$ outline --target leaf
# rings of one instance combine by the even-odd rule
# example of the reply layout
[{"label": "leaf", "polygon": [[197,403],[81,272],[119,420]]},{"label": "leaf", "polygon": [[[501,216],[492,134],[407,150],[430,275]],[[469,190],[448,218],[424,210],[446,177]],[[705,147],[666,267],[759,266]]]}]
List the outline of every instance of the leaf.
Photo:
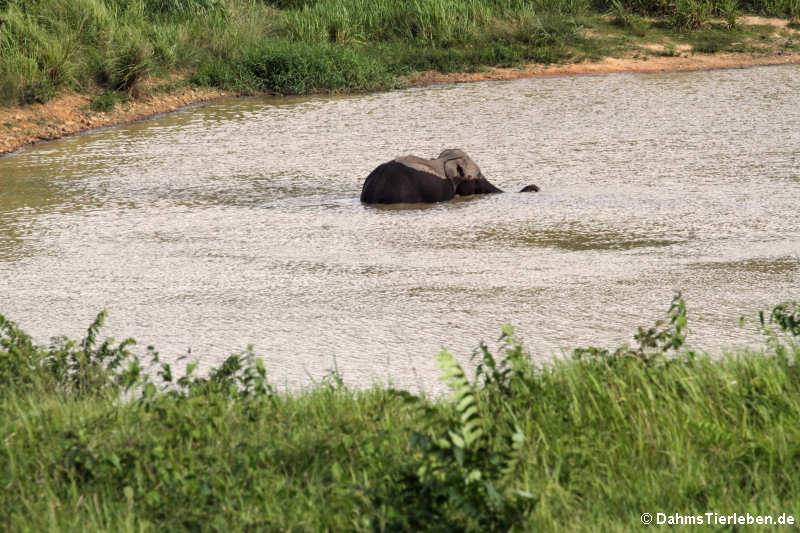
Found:
[{"label": "leaf", "polygon": [[462,423],[467,423],[472,417],[478,413],[477,409],[474,405],[469,407],[469,409],[461,414],[461,419]]},{"label": "leaf", "polygon": [[463,448],[455,447],[457,448],[453,448],[453,456],[454,456],[459,467],[463,467],[464,463],[465,454]]},{"label": "leaf", "polygon": [[493,485],[490,481],[486,481],[484,484],[485,487],[490,500],[496,507],[502,504],[503,498],[501,494],[495,489]]},{"label": "leaf", "polygon": [[467,484],[471,483],[472,482],[480,480],[482,476],[482,474],[480,470],[476,468],[471,471],[468,475],[465,480]]},{"label": "leaf", "polygon": [[155,395],[157,391],[156,386],[152,383],[147,383],[144,387],[142,391],[142,396],[147,399],[151,398]]},{"label": "leaf", "polygon": [[455,432],[451,430],[447,430],[454,445],[459,448],[463,448],[465,447],[465,443],[463,438]]},{"label": "leaf", "polygon": [[470,394],[465,396],[459,403],[456,408],[458,412],[463,413],[467,407],[475,403],[475,399],[473,395]]},{"label": "leaf", "polygon": [[341,467],[338,462],[334,462],[332,466],[331,467],[331,473],[334,480],[338,482],[341,481],[343,475],[343,471]]},{"label": "leaf", "polygon": [[464,429],[464,434],[465,444],[469,447],[481,437],[485,434],[482,429],[478,428],[473,431],[466,427]]}]

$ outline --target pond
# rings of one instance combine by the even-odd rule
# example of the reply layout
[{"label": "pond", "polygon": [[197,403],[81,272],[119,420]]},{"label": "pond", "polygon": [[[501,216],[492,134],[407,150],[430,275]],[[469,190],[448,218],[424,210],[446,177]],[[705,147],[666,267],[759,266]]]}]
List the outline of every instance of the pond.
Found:
[{"label": "pond", "polygon": [[[79,338],[101,308],[110,312],[104,334],[154,345],[168,361],[188,353],[203,369],[250,345],[265,359],[273,384],[297,387],[320,379],[335,367],[349,384],[389,383],[413,389],[439,388],[433,356],[446,345],[464,362],[482,339],[492,345],[508,322],[540,361],[552,360],[571,348],[590,345],[612,347],[630,341],[635,328],[663,318],[675,291],[681,290],[689,308],[690,345],[711,352],[761,342],[754,328],[738,327],[739,317],[800,296],[800,66],[784,66],[706,72],[565,77],[437,86],[386,93],[340,97],[230,99],[149,120],[43,144],[0,159],[0,312],[43,342],[56,333]],[[535,182],[541,193],[489,195],[428,206],[370,207],[357,201],[364,178],[378,164],[409,152],[429,158],[452,146],[466,149],[492,183],[510,192]]]}]

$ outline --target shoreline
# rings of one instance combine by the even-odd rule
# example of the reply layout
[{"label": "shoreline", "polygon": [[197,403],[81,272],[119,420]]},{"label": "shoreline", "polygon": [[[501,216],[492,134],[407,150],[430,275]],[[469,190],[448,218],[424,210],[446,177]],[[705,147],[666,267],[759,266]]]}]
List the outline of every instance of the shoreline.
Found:
[{"label": "shoreline", "polygon": [[[98,129],[147,119],[225,97],[236,96],[233,92],[204,87],[184,87],[172,92],[151,94],[139,99],[120,104],[111,112],[94,112],[88,109],[92,94],[69,93],[63,94],[44,104],[0,108],[0,157],[12,154],[29,146]],[[672,56],[658,56],[648,55],[636,58],[621,58],[607,57],[599,61],[564,64],[529,64],[522,68],[489,67],[481,72],[440,73],[433,71],[416,72],[403,80],[412,88],[438,84],[512,80],[528,78],[625,73],[661,73],[699,71],[800,64],[800,53],[771,54],[716,53],[712,54],[688,54]]]},{"label": "shoreline", "polygon": [[30,146],[103,128],[115,126],[143,120],[228,96],[234,96],[231,92],[205,87],[184,87],[173,92],[153,94],[134,100],[119,104],[111,112],[93,112],[89,107],[92,94],[71,92],[62,94],[44,104],[33,104],[26,106],[0,107],[0,157],[9,155]]}]

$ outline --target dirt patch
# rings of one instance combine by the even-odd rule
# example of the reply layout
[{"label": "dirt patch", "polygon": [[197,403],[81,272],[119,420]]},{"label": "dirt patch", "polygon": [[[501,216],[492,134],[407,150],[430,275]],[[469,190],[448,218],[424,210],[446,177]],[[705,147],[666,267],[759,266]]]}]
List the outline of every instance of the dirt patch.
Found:
[{"label": "dirt patch", "polygon": [[413,86],[421,86],[436,83],[453,83],[538,77],[634,72],[648,73],[657,72],[709,70],[731,68],[741,68],[755,66],[792,64],[800,63],[800,54],[766,55],[723,53],[715,54],[694,54],[686,56],[664,57],[645,56],[638,58],[608,58],[594,62],[588,61],[572,64],[550,65],[529,65],[522,69],[504,68],[492,68],[484,72],[443,74],[431,71],[418,73],[409,78]]},{"label": "dirt patch", "polygon": [[691,45],[683,44],[675,44],[669,43],[665,44],[653,43],[642,43],[637,45],[658,54],[666,54],[669,48],[676,53],[689,53],[692,49]]},{"label": "dirt patch", "polygon": [[40,141],[54,139],[91,129],[124,123],[179,109],[185,106],[218,98],[229,94],[217,89],[184,87],[173,92],[160,94],[156,93],[124,103],[119,103],[111,112],[94,112],[90,110],[91,95],[74,93],[63,94],[44,104],[33,104],[28,106],[0,107],[0,154],[11,152],[23,146],[34,144]]},{"label": "dirt patch", "polygon": [[755,16],[748,16],[740,16],[737,20],[740,24],[747,25],[752,25],[771,26],[779,28],[786,28],[789,22],[788,20],[784,19]]}]

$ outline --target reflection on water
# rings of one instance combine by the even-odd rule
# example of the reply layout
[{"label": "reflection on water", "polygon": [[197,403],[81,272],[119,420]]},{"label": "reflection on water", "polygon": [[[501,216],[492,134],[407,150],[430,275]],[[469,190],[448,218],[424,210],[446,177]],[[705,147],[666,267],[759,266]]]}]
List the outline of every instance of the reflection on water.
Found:
[{"label": "reflection on water", "polygon": [[[56,333],[79,337],[99,309],[109,309],[108,334],[154,344],[165,357],[177,357],[188,350],[206,366],[251,343],[267,359],[276,384],[298,385],[320,377],[335,364],[352,384],[391,380],[398,386],[437,388],[433,355],[445,344],[464,360],[480,340],[492,341],[509,322],[542,360],[586,344],[613,346],[628,340],[635,328],[662,317],[675,290],[681,289],[689,304],[692,345],[711,350],[758,341],[752,332],[735,327],[740,316],[800,295],[800,225],[796,224],[800,194],[800,68],[790,66],[666,75],[614,75],[439,86],[376,95],[305,99],[239,99],[47,144],[0,160],[0,311],[43,341]],[[510,192],[536,182],[543,192],[472,198],[428,206],[363,206],[357,201],[363,179],[379,163],[408,152],[432,158],[448,146],[466,149],[493,183]]]}]

